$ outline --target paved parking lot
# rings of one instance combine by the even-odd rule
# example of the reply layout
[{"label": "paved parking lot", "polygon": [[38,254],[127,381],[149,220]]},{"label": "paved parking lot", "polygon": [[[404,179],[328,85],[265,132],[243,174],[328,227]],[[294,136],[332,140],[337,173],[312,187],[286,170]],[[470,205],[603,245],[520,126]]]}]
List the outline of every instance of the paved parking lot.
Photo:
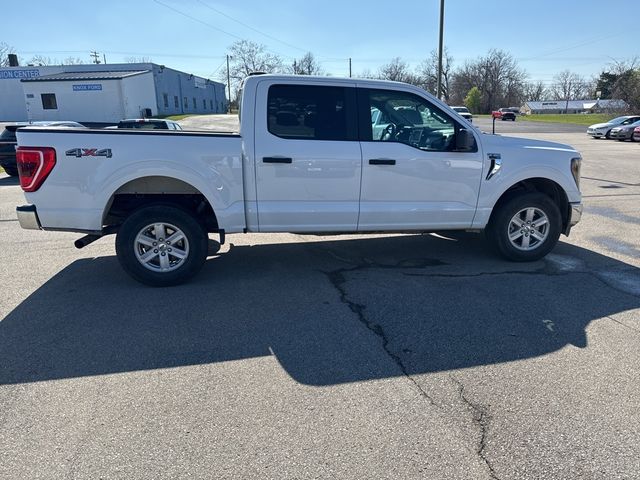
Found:
[{"label": "paved parking lot", "polygon": [[[528,264],[507,263],[490,254],[478,235],[396,235],[323,237],[282,234],[234,235],[191,284],[167,289],[147,289],[128,278],[117,265],[112,236],[79,251],[73,247],[74,234],[20,230],[13,210],[24,200],[16,181],[0,174],[0,233],[3,260],[0,274],[0,478],[277,478],[504,479],[640,479],[640,144],[590,140],[581,128],[517,122],[498,123],[497,131],[572,144],[584,153],[583,186],[586,208],[583,220],[546,260]],[[490,129],[489,120],[477,120],[482,129]]]}]

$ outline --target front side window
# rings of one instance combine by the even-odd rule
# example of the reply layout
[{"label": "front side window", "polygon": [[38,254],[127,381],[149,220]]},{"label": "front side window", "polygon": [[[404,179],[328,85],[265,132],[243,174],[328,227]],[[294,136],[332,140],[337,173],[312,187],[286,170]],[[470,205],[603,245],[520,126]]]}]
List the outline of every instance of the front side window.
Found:
[{"label": "front side window", "polygon": [[357,140],[357,131],[353,106],[355,104],[354,89],[350,88],[327,86],[297,85],[274,85],[269,88],[267,115],[268,131],[276,136],[289,139],[316,140],[332,140],[336,141]]},{"label": "front side window", "polygon": [[57,109],[57,103],[55,94],[51,93],[44,93],[46,94],[41,94],[43,109]]},{"label": "front side window", "polygon": [[362,139],[366,141],[396,142],[403,143],[422,150],[433,151],[445,151],[454,150],[456,124],[450,117],[426,100],[412,93],[388,90],[361,89],[361,100],[371,113],[371,124],[362,122]]}]

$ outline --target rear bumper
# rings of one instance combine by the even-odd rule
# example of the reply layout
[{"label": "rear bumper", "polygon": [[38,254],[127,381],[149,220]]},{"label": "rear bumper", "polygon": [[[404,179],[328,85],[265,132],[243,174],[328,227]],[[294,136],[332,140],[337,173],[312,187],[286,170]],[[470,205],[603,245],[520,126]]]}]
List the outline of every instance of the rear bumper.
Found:
[{"label": "rear bumper", "polygon": [[22,229],[39,230],[42,228],[38,217],[35,205],[16,206],[16,212],[18,220],[20,225]]}]

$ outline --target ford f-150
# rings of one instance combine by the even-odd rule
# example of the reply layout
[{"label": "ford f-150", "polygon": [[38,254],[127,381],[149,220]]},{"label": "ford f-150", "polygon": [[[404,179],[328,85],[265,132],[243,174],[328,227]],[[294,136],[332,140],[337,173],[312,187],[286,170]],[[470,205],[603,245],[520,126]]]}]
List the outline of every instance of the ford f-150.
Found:
[{"label": "ford f-150", "polygon": [[256,75],[246,78],[241,95],[239,133],[190,132],[165,130],[69,129],[28,127],[18,129],[17,158],[21,184],[29,204],[16,208],[22,228],[83,232],[86,236],[75,242],[79,248],[109,233],[116,233],[116,254],[122,266],[132,277],[148,285],[163,286],[184,282],[199,270],[207,257],[208,233],[218,233],[222,244],[225,234],[245,232],[303,232],[314,233],[423,232],[445,230],[484,230],[498,252],[511,261],[533,261],[545,256],[581,217],[582,207],[579,186],[581,155],[572,147],[551,142],[487,135],[469,124],[438,99],[412,85],[385,81],[292,76]]}]

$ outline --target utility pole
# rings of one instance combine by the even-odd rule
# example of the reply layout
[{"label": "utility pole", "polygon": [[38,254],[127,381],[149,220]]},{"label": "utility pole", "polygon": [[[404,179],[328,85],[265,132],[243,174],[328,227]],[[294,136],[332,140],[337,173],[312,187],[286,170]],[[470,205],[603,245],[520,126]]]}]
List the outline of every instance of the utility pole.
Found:
[{"label": "utility pole", "polygon": [[442,97],[442,89],[443,49],[443,39],[444,17],[444,0],[440,0],[440,15],[439,38],[438,61],[437,86],[436,95],[440,100]]},{"label": "utility pole", "polygon": [[106,66],[107,61],[106,63],[106,54],[103,53],[103,62]]},{"label": "utility pole", "polygon": [[227,68],[227,73],[228,93],[228,113],[231,113],[231,94],[230,73],[230,66],[229,62],[230,58],[230,55],[226,54]]},{"label": "utility pole", "polygon": [[349,76],[351,79],[352,75],[352,60],[353,59],[349,58]]},{"label": "utility pole", "polygon": [[100,64],[99,53],[96,51],[92,51],[91,53],[90,51],[90,56],[94,59],[93,63],[96,64]]},{"label": "utility pole", "polygon": [[295,58],[293,64],[293,70],[295,76],[297,73],[297,64]]}]

